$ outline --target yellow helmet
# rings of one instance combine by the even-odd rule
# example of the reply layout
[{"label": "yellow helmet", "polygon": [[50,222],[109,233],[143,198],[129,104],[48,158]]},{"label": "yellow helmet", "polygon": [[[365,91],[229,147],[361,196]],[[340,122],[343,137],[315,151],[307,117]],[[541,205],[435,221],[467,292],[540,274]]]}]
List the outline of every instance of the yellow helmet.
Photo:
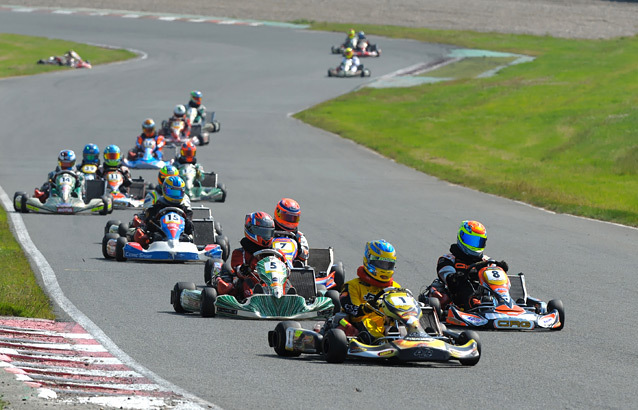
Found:
[{"label": "yellow helmet", "polygon": [[462,251],[467,254],[476,257],[482,256],[484,250],[486,245],[487,237],[486,229],[483,224],[477,221],[466,220],[461,223],[457,236],[457,244]]},{"label": "yellow helmet", "polygon": [[363,266],[368,275],[377,281],[390,284],[394,273],[394,268],[396,261],[396,252],[394,246],[384,240],[377,240],[366,243],[363,260]]},{"label": "yellow helmet", "polygon": [[348,32],[348,38],[352,39],[355,37],[355,33],[356,34],[354,29],[350,29]]},{"label": "yellow helmet", "polygon": [[353,48],[346,48],[344,51],[344,56],[349,59],[353,57],[354,53],[352,49]]}]

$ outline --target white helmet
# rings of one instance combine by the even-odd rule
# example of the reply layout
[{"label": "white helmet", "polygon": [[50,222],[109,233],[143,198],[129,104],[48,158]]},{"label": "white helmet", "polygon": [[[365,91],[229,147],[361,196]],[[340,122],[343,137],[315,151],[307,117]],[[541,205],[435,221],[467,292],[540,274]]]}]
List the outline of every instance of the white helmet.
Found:
[{"label": "white helmet", "polygon": [[184,116],[185,112],[186,114],[186,109],[184,105],[176,105],[174,109],[174,114],[179,117]]}]

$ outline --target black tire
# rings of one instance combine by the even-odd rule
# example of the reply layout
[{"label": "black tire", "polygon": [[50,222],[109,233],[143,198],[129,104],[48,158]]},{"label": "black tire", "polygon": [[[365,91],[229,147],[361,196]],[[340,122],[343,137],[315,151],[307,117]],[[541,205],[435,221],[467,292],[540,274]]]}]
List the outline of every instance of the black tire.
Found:
[{"label": "black tire", "polygon": [[103,203],[103,209],[99,211],[99,214],[102,215],[107,215],[109,212],[109,207],[108,209],[109,202],[109,198],[105,195],[101,197],[101,199]]},{"label": "black tire", "polygon": [[118,232],[119,236],[126,237],[129,229],[129,223],[127,222],[123,222],[118,225]]},{"label": "black tire", "polygon": [[213,121],[214,129],[213,133],[214,132],[219,132],[221,129],[221,123],[217,121]]},{"label": "black tire", "polygon": [[219,183],[218,186],[222,191],[222,197],[220,201],[218,202],[225,202],[227,194],[227,190],[225,184],[221,183]]},{"label": "black tire", "polygon": [[328,77],[332,77],[332,72],[330,68],[328,71]]},{"label": "black tire", "polygon": [[156,184],[152,183],[150,183],[147,188],[148,191],[154,191],[156,188]]},{"label": "black tire", "polygon": [[560,326],[552,329],[550,330],[558,331],[562,330],[565,324],[565,312],[563,304],[561,300],[557,299],[553,299],[549,301],[547,305],[547,309],[548,313],[554,310],[554,309],[558,310],[560,322],[561,322]]},{"label": "black tire", "polygon": [[124,247],[128,242],[127,238],[123,237],[119,237],[117,238],[116,247],[116,252],[115,259],[118,261],[123,262],[121,261],[126,261],[126,257],[124,255]]},{"label": "black tire", "polygon": [[286,328],[292,327],[297,329],[301,329],[301,325],[295,321],[282,321],[276,325],[274,332],[275,334],[275,338],[274,349],[278,356],[285,357],[297,357],[301,355],[301,352],[296,352],[290,351],[285,349],[286,337]]},{"label": "black tire", "polygon": [[202,289],[201,300],[200,311],[201,317],[215,317],[216,313],[216,308],[215,304],[217,297],[217,292],[215,288],[211,287],[206,287]]},{"label": "black tire", "polygon": [[227,236],[217,236],[215,239],[215,243],[219,245],[221,245],[220,246],[222,250],[222,258],[225,262],[228,258],[230,253],[230,247]]},{"label": "black tire", "polygon": [[105,259],[111,259],[113,258],[107,253],[107,244],[109,240],[114,239],[116,240],[120,237],[116,234],[112,233],[108,233],[103,237],[102,244],[102,253]]},{"label": "black tire", "polygon": [[196,290],[195,284],[190,282],[177,282],[174,287],[173,291],[171,293],[171,302],[176,313],[187,313],[187,311],[183,309],[180,302],[182,290]]},{"label": "black tire", "polygon": [[13,201],[14,209],[17,212],[21,212],[21,207],[22,209],[21,202],[21,197],[20,199],[20,203],[18,204],[16,204],[16,199],[18,196],[22,196],[26,195],[26,192],[20,191],[14,193]]},{"label": "black tire", "polygon": [[345,270],[341,261],[340,261],[333,265],[334,269],[334,280],[336,284],[336,290],[339,291],[341,290],[345,282]]},{"label": "black tire", "polygon": [[328,330],[323,339],[322,350],[325,358],[328,363],[343,363],[347,357],[348,349],[348,342],[344,331],[337,328]]},{"label": "black tire", "polygon": [[442,314],[442,310],[440,302],[441,301],[437,298],[433,297],[429,297],[428,300],[428,304],[433,307],[440,321]]},{"label": "black tire", "polygon": [[121,223],[121,221],[119,220],[108,220],[106,224],[104,230],[104,234],[108,234],[112,225],[117,225],[118,227]]},{"label": "black tire", "polygon": [[325,292],[324,296],[330,298],[332,301],[334,306],[333,313],[336,314],[340,312],[341,311],[340,296],[339,292],[336,290],[332,289]]},{"label": "black tire", "polygon": [[23,213],[28,213],[29,211],[29,209],[27,207],[27,202],[29,198],[29,195],[25,193],[25,194],[21,196],[20,207],[20,211]]},{"label": "black tire", "polygon": [[223,234],[223,229],[221,223],[217,221],[215,221],[214,224],[214,229],[217,236],[222,236]]},{"label": "black tire", "polygon": [[204,276],[205,284],[207,285],[211,285],[211,281],[213,276],[214,260],[210,259],[205,262],[204,272]]},{"label": "black tire", "polygon": [[462,365],[467,366],[474,366],[479,362],[480,358],[480,354],[482,350],[482,345],[479,336],[477,332],[472,330],[467,330],[460,333],[458,338],[455,342],[459,345],[463,345],[467,343],[472,339],[476,341],[479,354],[477,357],[462,359],[459,360]]}]

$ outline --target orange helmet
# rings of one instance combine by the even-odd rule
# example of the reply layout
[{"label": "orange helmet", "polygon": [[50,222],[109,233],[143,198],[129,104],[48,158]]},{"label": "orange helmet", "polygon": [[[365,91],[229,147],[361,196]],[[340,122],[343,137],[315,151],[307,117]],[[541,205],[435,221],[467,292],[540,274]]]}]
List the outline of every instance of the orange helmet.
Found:
[{"label": "orange helmet", "polygon": [[142,126],[143,132],[146,137],[151,137],[155,136],[155,123],[153,119],[149,118],[147,118],[142,124]]},{"label": "orange helmet", "polygon": [[283,198],[276,204],[275,215],[275,223],[277,228],[282,228],[288,231],[295,231],[298,227],[300,216],[300,206],[294,199],[288,198]]},{"label": "orange helmet", "polygon": [[182,144],[180,151],[180,155],[185,161],[190,163],[194,162],[197,148],[196,147],[191,141],[187,141]]}]

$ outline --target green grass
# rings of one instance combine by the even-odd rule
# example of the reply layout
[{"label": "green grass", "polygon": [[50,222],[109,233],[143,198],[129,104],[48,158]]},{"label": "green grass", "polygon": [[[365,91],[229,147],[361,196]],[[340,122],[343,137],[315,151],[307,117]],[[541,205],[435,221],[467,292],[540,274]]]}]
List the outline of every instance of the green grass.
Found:
[{"label": "green grass", "polygon": [[[454,81],[393,89],[363,89],[321,104],[297,114],[297,118],[360,143],[411,167],[449,181],[557,211],[638,226],[638,83],[636,75],[638,64],[638,37],[607,40],[573,40],[531,36],[431,30],[394,27],[355,26],[369,35],[411,38],[428,42],[454,44],[469,48],[487,49],[536,56],[535,61],[506,68],[493,77],[484,79],[462,78]],[[312,28],[344,32],[352,25],[331,25],[316,22]]]},{"label": "green grass", "polygon": [[[6,212],[0,206],[0,273],[0,316],[9,316],[32,317],[50,319],[55,318],[48,298],[39,286],[24,254],[9,229]],[[66,67],[40,65],[36,64],[37,60],[53,55],[61,55],[72,48],[85,60],[90,60],[92,65],[107,63],[132,58],[135,54],[125,50],[116,50],[65,41],[42,38],[0,33],[0,78],[5,77],[21,76],[61,70],[70,70]],[[7,403],[0,398],[0,409]]]},{"label": "green grass", "polygon": [[84,60],[88,60],[94,65],[125,60],[136,56],[132,52],[125,50],[110,49],[66,41],[37,37],[33,37],[11,34],[0,33],[0,77],[21,76],[61,70],[67,70],[71,68],[65,67],[35,64],[40,59],[45,59],[52,55],[61,55],[73,48]]}]

